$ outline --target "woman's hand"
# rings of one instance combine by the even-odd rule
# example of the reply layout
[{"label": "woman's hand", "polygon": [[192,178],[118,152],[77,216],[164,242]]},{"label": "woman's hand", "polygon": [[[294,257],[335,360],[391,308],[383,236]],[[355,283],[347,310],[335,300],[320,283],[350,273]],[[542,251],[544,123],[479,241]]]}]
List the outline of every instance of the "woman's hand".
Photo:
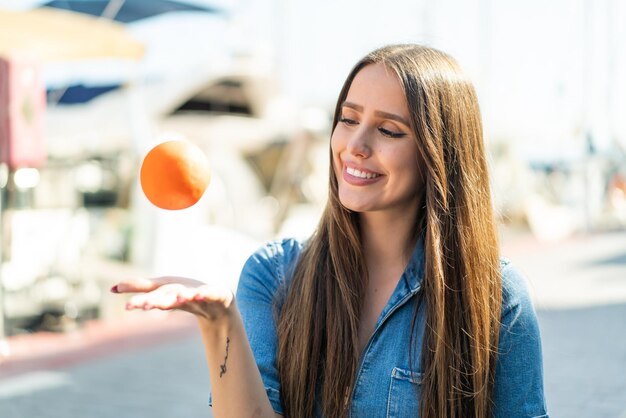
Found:
[{"label": "woman's hand", "polygon": [[197,317],[207,360],[213,397],[213,412],[215,417],[279,417],[273,410],[267,394],[258,368],[240,315],[237,309],[234,296],[231,290],[224,286],[207,285],[197,280],[178,277],[161,277],[152,279],[143,279],[122,281],[110,290],[114,293],[138,293],[130,298],[127,304],[127,309],[158,309],[165,310],[178,309],[193,313]]},{"label": "woman's hand", "polygon": [[142,309],[146,310],[153,309],[170,310],[177,309],[189,312],[197,316],[201,320],[211,322],[220,321],[229,317],[235,309],[234,296],[231,290],[226,287],[211,285],[192,279],[180,277],[158,277],[160,278],[129,280],[120,282],[110,290],[114,293],[141,293],[131,297],[126,305],[126,309]]}]

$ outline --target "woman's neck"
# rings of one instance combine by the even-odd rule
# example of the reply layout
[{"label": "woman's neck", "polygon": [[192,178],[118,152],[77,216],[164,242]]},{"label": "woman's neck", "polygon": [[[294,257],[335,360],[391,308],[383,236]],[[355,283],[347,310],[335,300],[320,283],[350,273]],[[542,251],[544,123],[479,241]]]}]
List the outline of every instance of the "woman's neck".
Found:
[{"label": "woman's neck", "polygon": [[415,213],[402,216],[381,212],[360,213],[360,225],[364,254],[370,273],[382,269],[391,269],[396,270],[400,268],[404,269],[412,253],[412,247],[414,243]]}]

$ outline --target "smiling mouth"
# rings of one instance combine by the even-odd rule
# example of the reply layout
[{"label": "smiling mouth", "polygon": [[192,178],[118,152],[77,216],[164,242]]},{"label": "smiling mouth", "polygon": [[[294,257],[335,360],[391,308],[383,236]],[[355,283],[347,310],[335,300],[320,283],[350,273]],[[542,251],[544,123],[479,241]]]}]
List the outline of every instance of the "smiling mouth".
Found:
[{"label": "smiling mouth", "polygon": [[380,174],[376,173],[360,171],[360,170],[352,168],[353,167],[346,167],[346,172],[352,176],[355,177],[365,179],[370,179],[375,178],[380,176]]}]

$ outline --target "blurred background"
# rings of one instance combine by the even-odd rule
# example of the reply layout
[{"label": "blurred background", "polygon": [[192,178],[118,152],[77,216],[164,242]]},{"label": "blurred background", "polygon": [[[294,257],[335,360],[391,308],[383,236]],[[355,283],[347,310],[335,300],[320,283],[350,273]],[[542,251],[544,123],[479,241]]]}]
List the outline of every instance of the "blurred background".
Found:
[{"label": "blurred background", "polygon": [[[626,28],[626,2],[615,0],[480,0],[296,1],[278,0],[0,0],[0,417],[210,417],[208,373],[193,318],[177,313],[124,311],[125,297],[110,294],[108,289],[122,278],[172,274],[228,283],[234,290],[243,261],[264,241],[281,236],[307,237],[316,225],[326,198],[329,129],[335,100],[350,67],[368,51],[389,43],[417,42],[442,49],[456,58],[474,81],[480,99],[504,254],[527,276],[542,329],[547,404],[551,417],[626,417]],[[204,150],[212,165],[212,182],[200,202],[188,210],[172,212],[150,206],[138,184],[139,165],[146,152],[161,141],[186,137]]]}]

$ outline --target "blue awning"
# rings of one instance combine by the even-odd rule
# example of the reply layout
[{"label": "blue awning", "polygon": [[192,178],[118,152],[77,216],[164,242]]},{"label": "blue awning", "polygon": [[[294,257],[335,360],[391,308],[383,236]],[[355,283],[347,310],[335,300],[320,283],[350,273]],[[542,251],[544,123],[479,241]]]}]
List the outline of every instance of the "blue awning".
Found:
[{"label": "blue awning", "polygon": [[64,89],[47,89],[46,93],[49,100],[53,97],[55,97],[54,104],[76,104],[85,103],[103,94],[118,89],[122,85],[95,86],[87,86],[80,84],[78,85],[74,85]]},{"label": "blue awning", "polygon": [[[224,11],[215,7],[201,6],[187,3],[168,0],[125,0],[120,9],[115,16],[113,20],[124,23],[131,23],[143,19],[167,13],[183,11],[215,13],[220,14],[225,13]],[[97,16],[101,16],[107,6],[112,1],[108,0],[54,0],[41,5],[44,7],[49,7],[61,9]]]},{"label": "blue awning", "polygon": [[[112,20],[131,26],[136,22],[162,15],[179,12],[206,13],[228,18],[229,14],[225,9],[215,6],[196,2],[192,4],[184,1],[168,0],[124,0]],[[78,104],[88,102],[106,93],[120,88],[121,84],[107,83],[103,85],[77,83],[61,88],[48,88],[47,93],[48,101],[55,104]],[[40,8],[51,8],[96,16],[102,16],[106,9],[114,0],[53,0],[40,4]]]}]

